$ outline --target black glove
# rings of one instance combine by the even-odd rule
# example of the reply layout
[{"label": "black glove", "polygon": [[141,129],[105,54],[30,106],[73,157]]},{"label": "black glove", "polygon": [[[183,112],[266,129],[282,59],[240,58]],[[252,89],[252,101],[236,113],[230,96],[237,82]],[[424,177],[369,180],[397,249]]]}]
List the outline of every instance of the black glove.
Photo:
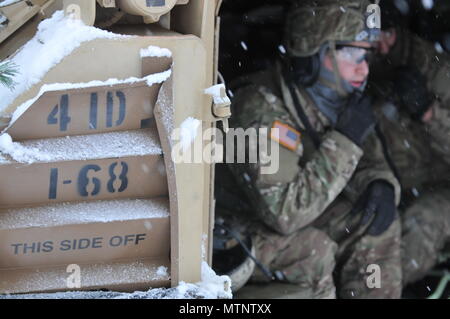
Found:
[{"label": "black glove", "polygon": [[336,126],[336,130],[346,136],[353,142],[359,146],[361,146],[366,138],[373,129],[375,125],[375,117],[372,108],[372,102],[370,96],[363,96],[359,93],[355,93],[350,97],[346,108],[340,115]]},{"label": "black glove", "polygon": [[408,112],[413,119],[420,120],[430,107],[433,101],[433,96],[428,92],[426,78],[417,69],[404,66],[396,69],[396,75],[394,81],[394,90],[399,100],[401,107]]},{"label": "black glove", "polygon": [[395,190],[392,185],[382,180],[376,180],[369,185],[363,195],[358,199],[352,211],[354,214],[362,211],[362,218],[361,216],[360,226],[366,225],[371,219],[375,215],[374,219],[368,229],[368,234],[374,236],[380,235],[386,231],[394,221],[396,217]]}]

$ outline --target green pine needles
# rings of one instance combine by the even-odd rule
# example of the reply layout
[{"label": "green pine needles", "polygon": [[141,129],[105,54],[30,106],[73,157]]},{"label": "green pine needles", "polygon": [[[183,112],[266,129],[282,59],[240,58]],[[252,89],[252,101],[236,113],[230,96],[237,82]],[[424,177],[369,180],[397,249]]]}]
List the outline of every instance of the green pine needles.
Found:
[{"label": "green pine needles", "polygon": [[9,88],[9,89],[13,89],[16,83],[15,81],[14,83],[14,76],[18,74],[17,66],[13,63],[8,61],[6,62],[0,62],[0,85],[3,85]]}]

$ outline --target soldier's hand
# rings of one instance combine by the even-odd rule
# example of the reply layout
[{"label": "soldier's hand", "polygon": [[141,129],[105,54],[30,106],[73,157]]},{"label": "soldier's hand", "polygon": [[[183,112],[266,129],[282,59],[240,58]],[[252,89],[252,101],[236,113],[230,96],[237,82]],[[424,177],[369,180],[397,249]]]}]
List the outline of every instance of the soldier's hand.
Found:
[{"label": "soldier's hand", "polygon": [[396,216],[395,194],[394,187],[387,182],[382,180],[376,180],[370,184],[365,192],[358,200],[353,209],[354,212],[362,212],[362,216],[360,222],[360,226],[366,226],[373,217],[373,220],[368,229],[368,234],[374,236],[378,236],[385,232],[395,220]]},{"label": "soldier's hand", "polygon": [[425,76],[416,69],[414,68],[404,66],[397,69],[394,81],[394,90],[398,98],[400,106],[409,113],[412,118],[416,120],[420,120],[430,108],[433,101],[433,97],[427,89],[427,84]]},{"label": "soldier's hand", "polygon": [[368,96],[363,96],[359,93],[355,93],[350,98],[347,107],[340,115],[335,129],[347,137],[353,142],[359,146],[363,144],[366,138],[374,128],[375,124],[375,118],[372,107],[372,99]]}]

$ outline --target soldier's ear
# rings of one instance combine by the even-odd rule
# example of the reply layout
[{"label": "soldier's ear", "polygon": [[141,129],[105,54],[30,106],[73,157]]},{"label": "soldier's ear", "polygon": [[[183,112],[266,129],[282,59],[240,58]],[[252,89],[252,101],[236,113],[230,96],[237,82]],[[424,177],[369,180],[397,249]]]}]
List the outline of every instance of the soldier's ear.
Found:
[{"label": "soldier's ear", "polygon": [[307,57],[289,57],[289,65],[290,79],[296,83],[300,84],[305,87],[308,87],[312,85],[317,81],[320,71],[320,59],[318,54]]}]

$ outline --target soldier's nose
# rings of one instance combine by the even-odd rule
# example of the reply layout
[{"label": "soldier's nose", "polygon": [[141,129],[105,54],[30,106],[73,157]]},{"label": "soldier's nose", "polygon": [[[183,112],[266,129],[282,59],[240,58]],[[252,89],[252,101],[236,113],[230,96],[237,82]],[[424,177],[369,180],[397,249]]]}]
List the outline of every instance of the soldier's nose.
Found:
[{"label": "soldier's nose", "polygon": [[358,76],[364,76],[364,78],[368,76],[369,72],[369,66],[367,62],[367,61],[364,60],[364,61],[357,65],[355,72]]}]

